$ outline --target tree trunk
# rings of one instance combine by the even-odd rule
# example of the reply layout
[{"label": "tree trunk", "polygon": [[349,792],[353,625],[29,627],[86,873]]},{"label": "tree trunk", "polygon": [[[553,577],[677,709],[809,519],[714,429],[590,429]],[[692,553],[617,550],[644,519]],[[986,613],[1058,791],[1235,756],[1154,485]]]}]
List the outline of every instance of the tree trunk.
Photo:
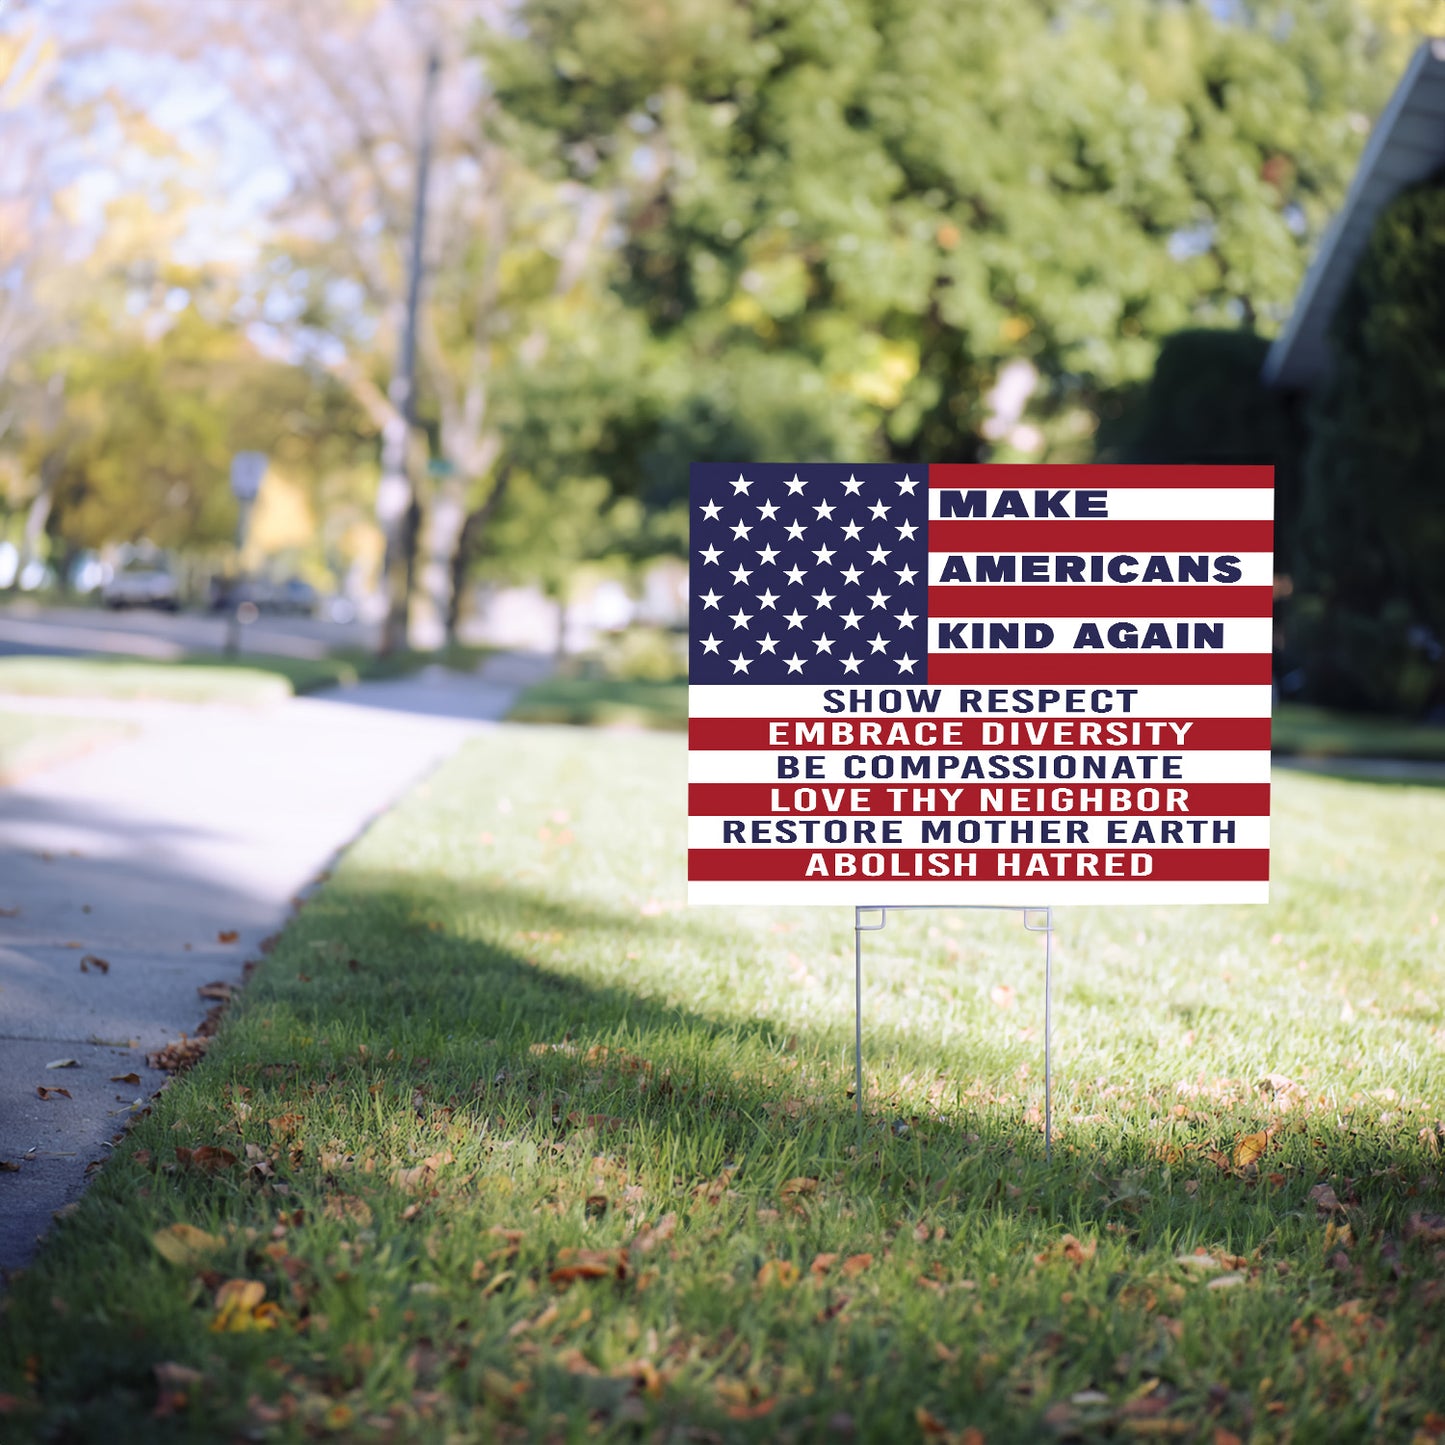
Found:
[{"label": "tree trunk", "polygon": [[485,501],[466,515],[458,531],[450,562],[450,591],[445,612],[446,638],[451,644],[456,641],[465,589],[471,569],[481,552],[487,527],[503,501],[509,484],[511,468],[504,462],[498,470],[495,482]]},{"label": "tree trunk", "polygon": [[411,623],[412,644],[421,650],[435,651],[454,640],[454,563],[467,521],[462,478],[453,476],[439,479],[433,490],[421,542],[419,585],[413,600]]}]

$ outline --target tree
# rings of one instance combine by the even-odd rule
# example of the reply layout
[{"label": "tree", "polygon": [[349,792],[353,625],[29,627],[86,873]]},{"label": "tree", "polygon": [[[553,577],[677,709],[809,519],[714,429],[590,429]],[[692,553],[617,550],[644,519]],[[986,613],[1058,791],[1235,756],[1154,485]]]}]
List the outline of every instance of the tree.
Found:
[{"label": "tree", "polygon": [[1445,452],[1445,416],[1440,405],[1445,362],[1445,186],[1433,182],[1407,190],[1383,212],[1333,322],[1334,369],[1312,409],[1301,545],[1300,633],[1310,696],[1323,703],[1419,715],[1445,709],[1445,493],[1440,482],[1440,458]]},{"label": "tree", "polygon": [[872,434],[871,452],[905,460],[986,455],[987,391],[1009,360],[1027,358],[1041,378],[1030,404],[1044,457],[1086,456],[1092,431],[1151,370],[1160,339],[1190,325],[1275,325],[1287,311],[1310,245],[1345,190],[1369,111],[1389,84],[1375,32],[1345,0],[1236,8],[1223,20],[1203,4],[986,4],[981,0],[762,0],[743,7],[726,0],[525,0],[515,32],[486,42],[506,134],[555,173],[619,196],[626,233],[617,288],[688,379],[681,410],[705,414],[714,395],[736,409],[749,390],[727,379],[766,374],[812,405],[820,439]]}]

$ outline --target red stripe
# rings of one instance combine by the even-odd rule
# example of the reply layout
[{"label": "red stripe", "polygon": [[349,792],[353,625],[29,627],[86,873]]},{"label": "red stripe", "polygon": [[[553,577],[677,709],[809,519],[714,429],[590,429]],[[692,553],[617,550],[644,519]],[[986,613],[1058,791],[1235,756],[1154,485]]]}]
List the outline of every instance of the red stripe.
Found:
[{"label": "red stripe", "polygon": [[[1071,861],[1064,871],[1027,875],[1025,871],[1031,858],[1040,856],[1051,870],[1059,868],[1058,857],[1072,861],[1079,854],[1093,854],[1099,870],[1094,882],[1112,881],[1104,873],[1106,856],[1122,857],[1124,870],[1114,881],[1130,881],[1129,858],[1146,855],[1152,862],[1152,872],[1132,881],[1268,881],[1269,850],[1224,847],[1160,849],[981,849],[932,847],[928,848],[872,850],[784,848],[689,849],[688,876],[690,881],[804,881],[810,859],[821,855],[827,862],[829,873],[816,875],[821,880],[842,876],[865,880],[876,876],[885,880],[930,879],[925,867],[931,854],[949,860],[949,872],[931,881],[944,882],[951,878],[954,855],[977,858],[977,870],[971,881],[1025,881],[1050,877],[1079,878]],[[862,872],[864,857],[883,855],[885,872],[872,875]],[[836,873],[837,859],[849,854],[858,868],[852,875]],[[1020,865],[1018,873],[999,873],[998,859],[1018,857]],[[900,871],[892,871],[891,857],[898,857]],[[913,872],[916,858],[925,871]]]},{"label": "red stripe", "polygon": [[[1078,818],[1145,815],[1138,805],[1138,794],[1144,792],[1149,815],[1184,817],[1266,816],[1270,810],[1269,784],[1113,784],[1094,780],[1073,782],[968,784],[947,810],[938,806],[938,785],[913,783],[896,786],[780,783],[689,784],[689,816],[767,817],[804,816],[954,816],[1007,817],[1029,815]],[[1184,808],[1168,814],[1162,808],[1170,800],[1164,789],[1185,791]],[[1006,811],[981,807],[984,788],[995,794],[1002,790]],[[1083,812],[1081,791],[1098,794],[1103,807]],[[1056,806],[1069,799],[1070,808]]]},{"label": "red stripe", "polygon": [[930,489],[1107,489],[1112,488],[1209,489],[1232,488],[1268,489],[1274,487],[1273,467],[1263,466],[1029,464],[933,464],[928,468]]},{"label": "red stripe", "polygon": [[1113,552],[1207,554],[1269,553],[1273,548],[1273,522],[1257,520],[1165,520],[952,519],[931,521],[927,526],[930,552]]},{"label": "red stripe", "polygon": [[1110,584],[1017,586],[968,584],[930,586],[928,593],[929,617],[1116,617],[1121,602],[1130,611],[1145,607],[1154,618],[1269,617],[1272,611],[1272,588],[1265,586],[1230,586],[1222,584],[1183,586]]},{"label": "red stripe", "polygon": [[1142,684],[1173,685],[1245,685],[1271,682],[1271,656],[1267,653],[1204,653],[1191,651],[1167,653],[1035,653],[1027,655],[1001,655],[982,652],[930,653],[927,662],[927,683],[936,684],[1010,685],[1017,684],[1089,685]]},{"label": "red stripe", "polygon": [[[897,719],[735,718],[693,716],[689,721],[688,744],[692,751],[825,751],[833,748],[909,751],[1019,749],[1058,751],[1128,749],[1132,751],[1267,750],[1270,745],[1270,718],[1209,718],[1172,720],[1192,723],[1182,743],[1174,741],[1172,727],[1158,727],[1159,743],[1150,739],[1152,719],[1092,717],[1083,720],[1105,729],[1116,720],[1132,731],[1121,741],[1109,741],[1107,731],[1088,743],[1079,741],[1080,719],[989,719],[973,717],[926,719],[911,717]],[[860,725],[874,721],[882,730],[875,740],[861,741]],[[985,743],[984,723],[1003,728],[1002,741]],[[822,726],[821,738],[803,736],[798,729]],[[1131,739],[1135,723],[1141,728],[1139,742]],[[894,726],[905,729],[889,741]],[[919,730],[920,723],[931,723],[931,730]]]}]

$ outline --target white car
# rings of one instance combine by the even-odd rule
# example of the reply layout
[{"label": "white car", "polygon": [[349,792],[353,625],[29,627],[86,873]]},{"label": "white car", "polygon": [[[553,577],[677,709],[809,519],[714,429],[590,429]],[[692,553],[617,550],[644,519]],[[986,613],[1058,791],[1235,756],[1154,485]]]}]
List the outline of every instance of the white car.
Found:
[{"label": "white car", "polygon": [[102,603],[112,609],[146,606],[174,612],[178,606],[178,591],[175,579],[164,563],[151,559],[133,558],[114,573],[101,589]]}]

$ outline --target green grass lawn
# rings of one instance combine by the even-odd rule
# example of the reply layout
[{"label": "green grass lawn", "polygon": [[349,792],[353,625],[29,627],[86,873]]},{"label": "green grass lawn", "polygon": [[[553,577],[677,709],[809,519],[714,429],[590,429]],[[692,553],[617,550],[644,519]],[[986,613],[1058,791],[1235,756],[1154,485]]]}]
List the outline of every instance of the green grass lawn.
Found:
[{"label": "green grass lawn", "polygon": [[685,731],[687,726],[687,682],[673,682],[556,677],[530,687],[519,696],[508,717],[517,722]]},{"label": "green grass lawn", "polygon": [[1439,1182],[1445,1101],[1444,791],[1285,775],[1276,784],[1274,902],[1267,908],[1066,909],[1058,917],[1056,1152],[1046,1165],[1041,1134],[1042,943],[1009,914],[903,914],[867,941],[865,1118],[860,1131],[849,1103],[853,941],[847,910],[684,909],[683,742],[653,735],[505,728],[480,739],[366,834],[287,931],[239,1000],[204,1063],[157,1099],[11,1294],[0,1322],[0,1433],[6,1440],[833,1441],[1434,1441],[1444,1414],[1445,1199]]},{"label": "green grass lawn", "polygon": [[1282,703],[1275,705],[1271,741],[1276,752],[1323,758],[1350,756],[1426,760],[1445,760],[1445,727],[1359,714],[1348,714],[1298,704]]},{"label": "green grass lawn", "polygon": [[382,659],[360,650],[342,650],[320,660],[244,653],[232,659],[213,654],[192,654],[172,662],[109,657],[66,657],[32,656],[0,658],[0,693],[45,696],[79,696],[245,705],[260,705],[327,687],[351,685],[361,680],[404,676],[434,661],[463,670],[475,669],[488,650],[459,646],[437,654],[402,652]]},{"label": "green grass lawn", "polygon": [[19,713],[0,713],[0,785],[14,782],[44,767],[77,755],[104,742],[126,735],[129,731],[127,725],[106,719],[86,719]]}]

